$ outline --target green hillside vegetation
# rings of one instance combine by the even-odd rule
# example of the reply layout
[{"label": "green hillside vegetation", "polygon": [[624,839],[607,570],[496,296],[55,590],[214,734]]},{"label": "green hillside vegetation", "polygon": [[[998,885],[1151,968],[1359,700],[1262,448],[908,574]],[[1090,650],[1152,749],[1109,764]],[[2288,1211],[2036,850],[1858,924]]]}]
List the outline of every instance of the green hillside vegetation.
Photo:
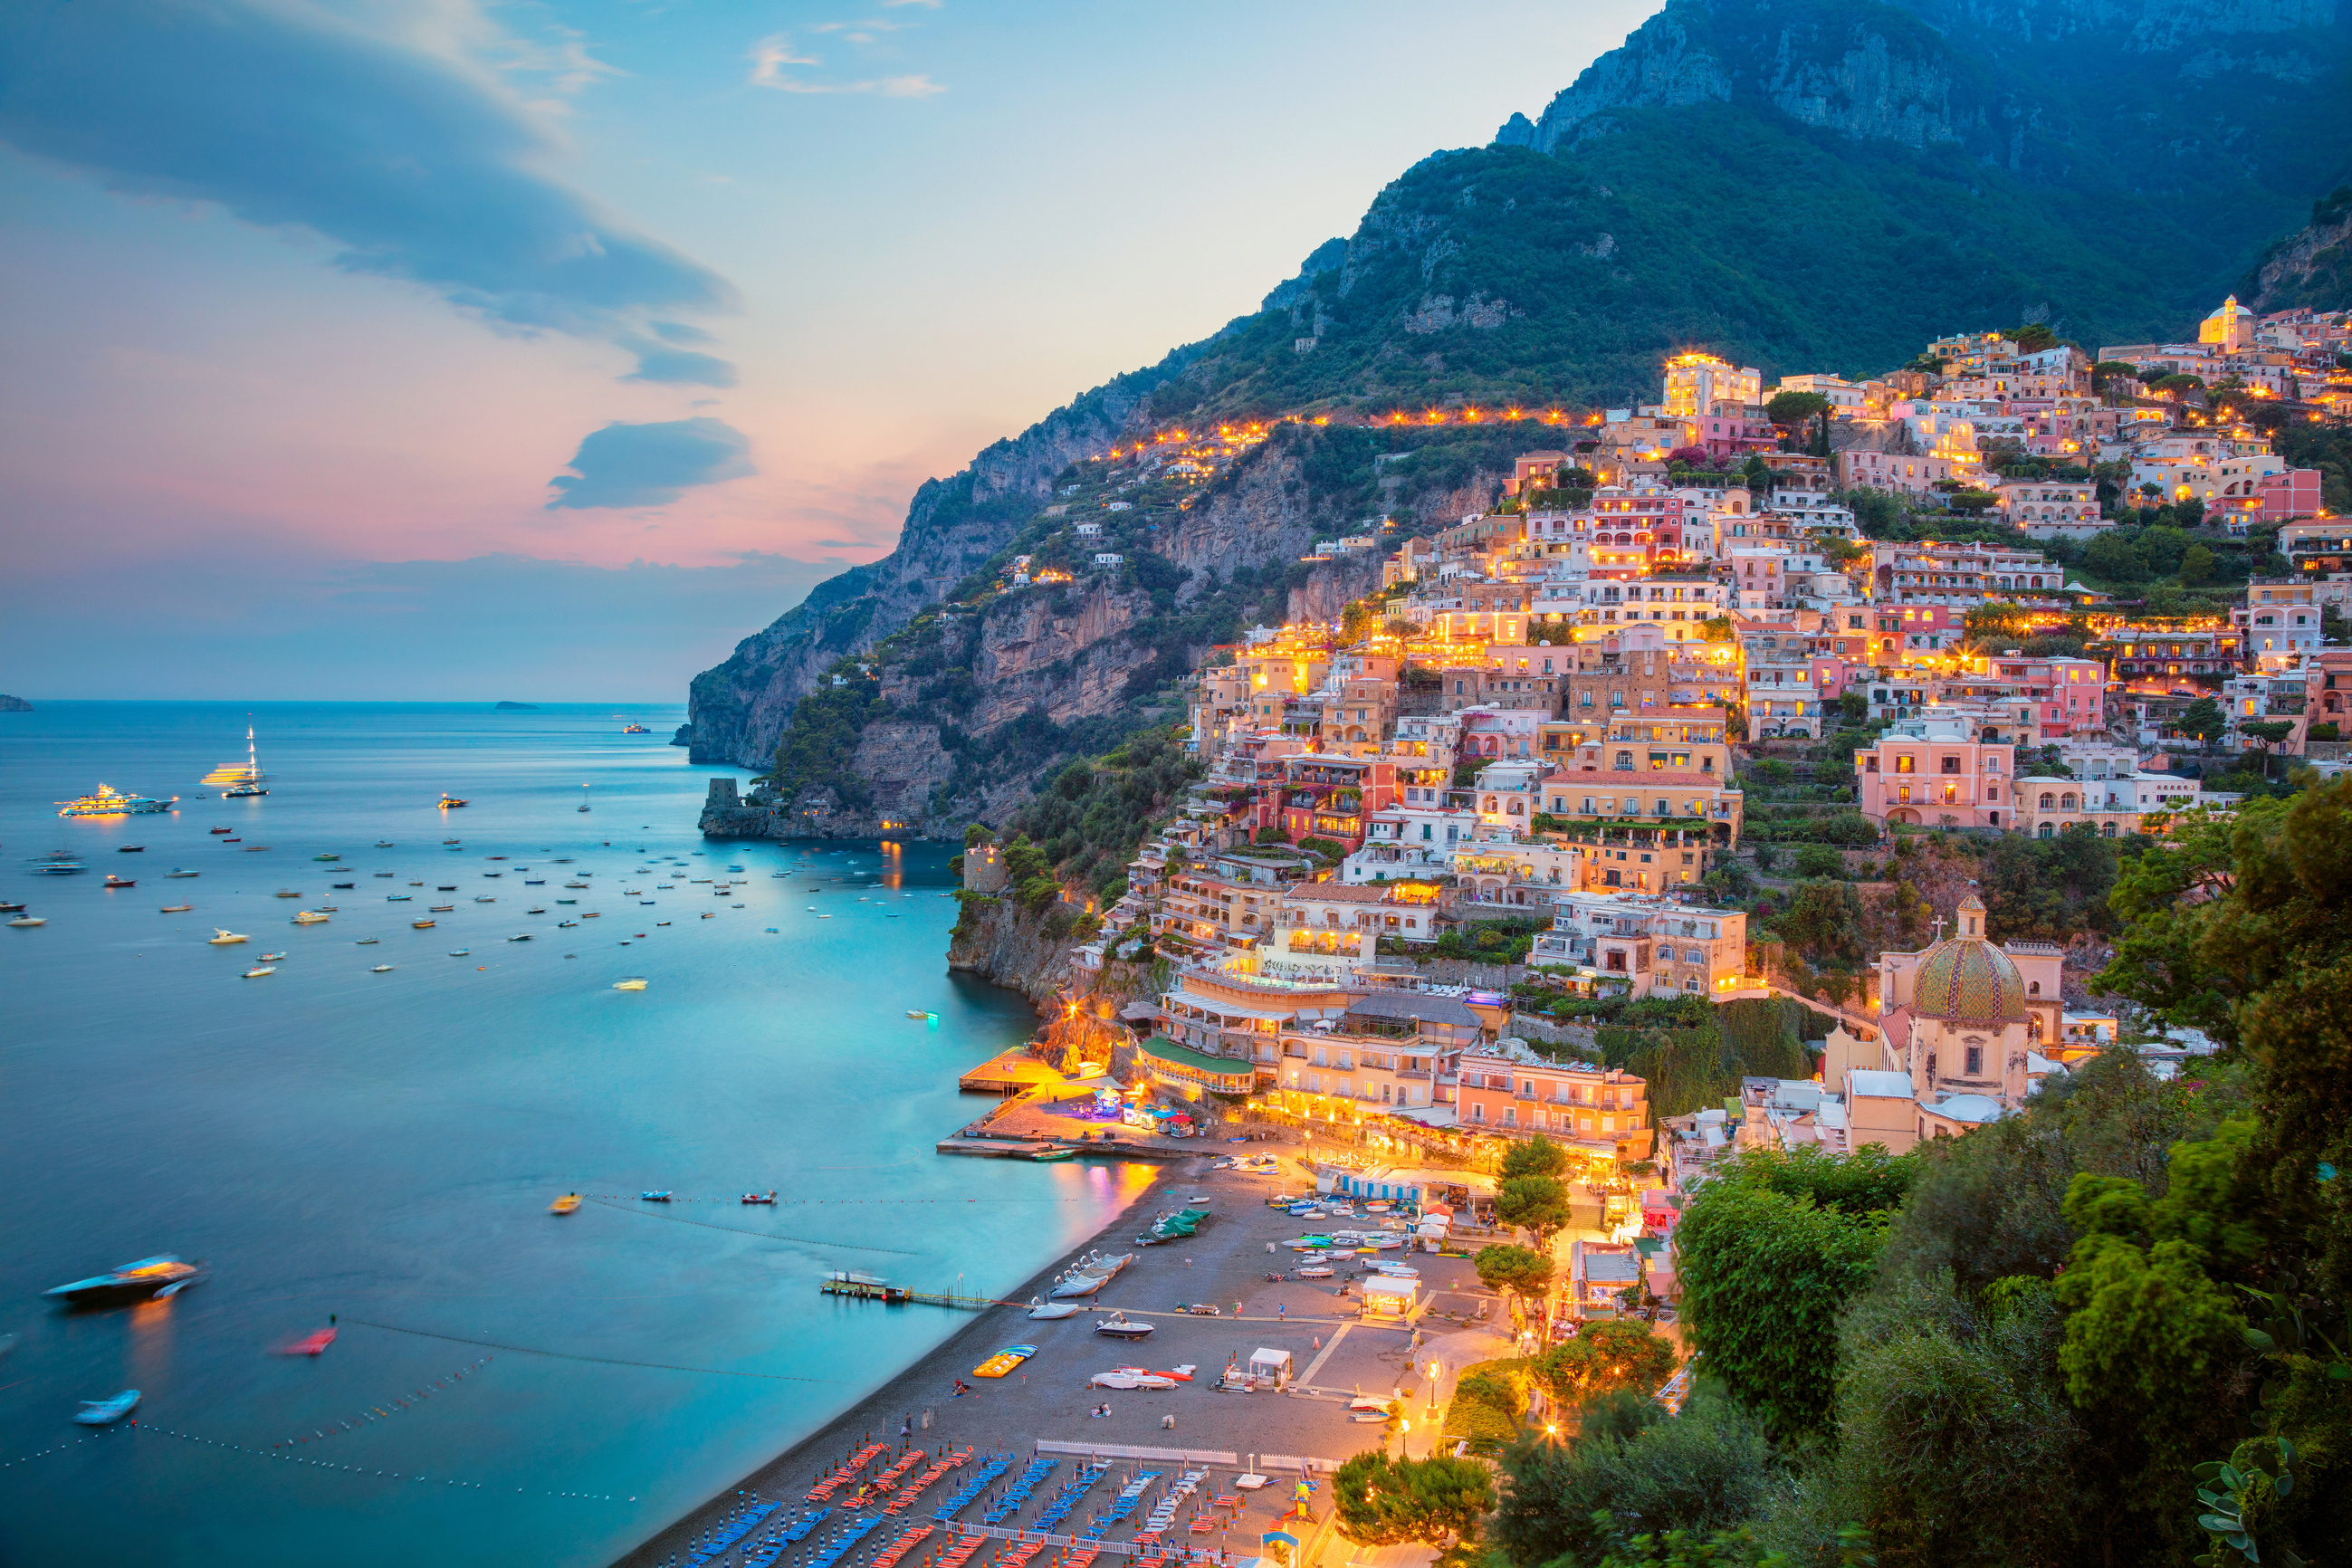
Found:
[{"label": "green hillside vegetation", "polygon": [[[2158,1565],[2337,1563],[2352,1552],[2352,781],[2340,781],[2147,846],[2109,899],[2124,934],[2098,987],[2213,1035],[2223,1053],[2180,1078],[2160,1077],[2126,1046],[2045,1082],[2018,1115],[1905,1155],[1745,1152],[1696,1194],[1677,1225],[1685,1332],[1701,1356],[1703,1429],[1675,1438],[1698,1451],[1680,1463],[1643,1440],[1679,1424],[1596,1406],[1591,1437],[1566,1449],[1524,1440],[1501,1455],[1508,1486],[1486,1537],[1511,1568],[1559,1568],[1646,1560],[1622,1552],[1627,1535],[1685,1529],[1715,1544],[1675,1561],[1814,1568],[1867,1561],[1886,1568],[2071,1568],[2084,1563]],[[1618,1510],[1636,1491],[1649,1500],[1633,1530]]]}]

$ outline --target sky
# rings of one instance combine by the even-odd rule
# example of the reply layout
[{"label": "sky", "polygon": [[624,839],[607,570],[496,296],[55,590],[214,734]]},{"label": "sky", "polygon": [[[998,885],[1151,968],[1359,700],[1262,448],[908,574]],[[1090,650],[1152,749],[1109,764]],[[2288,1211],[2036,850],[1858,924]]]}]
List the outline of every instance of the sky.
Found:
[{"label": "sky", "polygon": [[1646,0],[1479,0],[1441,8],[1370,0],[1198,0],[1188,5],[948,0],[13,0],[0,14],[0,693],[60,698],[682,700],[687,681],[833,574],[890,550],[914,489],[1087,389],[1247,313],[1320,242],[1350,232],[1379,188],[1433,150],[1485,143],[1514,110],[1533,114],[1654,8]]}]

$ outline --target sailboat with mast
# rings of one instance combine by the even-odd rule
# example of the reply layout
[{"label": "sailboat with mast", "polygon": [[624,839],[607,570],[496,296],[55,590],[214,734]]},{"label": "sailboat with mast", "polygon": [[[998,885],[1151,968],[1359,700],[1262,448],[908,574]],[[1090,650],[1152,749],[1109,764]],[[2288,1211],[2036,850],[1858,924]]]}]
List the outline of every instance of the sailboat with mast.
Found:
[{"label": "sailboat with mast", "polygon": [[268,776],[258,765],[253,725],[248,721],[248,759],[245,764],[228,763],[215,768],[200,782],[206,786],[224,786],[221,796],[226,799],[266,795],[268,792],[265,785]]}]

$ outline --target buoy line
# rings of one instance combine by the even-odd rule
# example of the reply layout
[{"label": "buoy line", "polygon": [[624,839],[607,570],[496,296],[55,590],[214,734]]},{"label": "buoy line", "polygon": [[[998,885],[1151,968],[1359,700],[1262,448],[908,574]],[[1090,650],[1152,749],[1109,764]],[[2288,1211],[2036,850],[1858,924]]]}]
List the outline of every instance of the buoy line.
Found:
[{"label": "buoy line", "polygon": [[576,1353],[514,1345],[346,1317],[341,1321],[391,1331],[516,1352],[594,1363],[772,1381],[789,1381],[816,1384],[838,1384],[841,1380],[771,1373],[698,1367]]},{"label": "buoy line", "polygon": [[488,1365],[494,1357],[485,1356],[475,1363],[404,1396],[387,1400],[383,1405],[372,1405],[362,1410],[360,1422],[341,1421],[330,1429],[315,1429],[311,1436],[285,1438],[272,1447],[293,1446],[329,1439],[351,1432],[363,1429],[366,1423],[387,1418],[391,1415],[415,1407],[436,1390],[446,1391],[462,1379]]},{"label": "buoy line", "polygon": [[[142,1423],[127,1429],[169,1436],[203,1447],[272,1460],[360,1477],[429,1483],[428,1477],[309,1459],[278,1450],[266,1450]],[[608,1494],[592,1494],[549,1489],[538,1495],[577,1500],[622,1501],[635,1503],[635,1497],[620,1498]],[[467,1489],[504,1491],[503,1488],[481,1482],[445,1477],[440,1484]],[[516,1495],[527,1495],[529,1489],[515,1488]]]},{"label": "buoy line", "polygon": [[37,1458],[50,1456],[90,1440],[89,1436],[84,1436],[60,1442],[47,1448],[28,1453],[6,1461],[0,1461],[0,1468],[11,1468],[17,1463],[27,1463]]},{"label": "buoy line", "polygon": [[[675,1195],[667,1201],[677,1204],[702,1203],[731,1207],[842,1205],[926,1205],[979,1203],[1085,1203],[1097,1201],[1090,1196],[1016,1196],[973,1198],[816,1199],[776,1199],[761,1205],[743,1205],[740,1197],[699,1197]],[[582,1194],[600,1202],[618,1202],[626,1207],[633,1201],[628,1194]]]},{"label": "buoy line", "polygon": [[755,1230],[658,1213],[655,1209],[598,1196],[590,1196],[588,1200],[620,1211],[668,1221],[823,1248],[826,1247],[911,1257],[920,1255],[913,1250],[794,1237],[763,1230]]}]

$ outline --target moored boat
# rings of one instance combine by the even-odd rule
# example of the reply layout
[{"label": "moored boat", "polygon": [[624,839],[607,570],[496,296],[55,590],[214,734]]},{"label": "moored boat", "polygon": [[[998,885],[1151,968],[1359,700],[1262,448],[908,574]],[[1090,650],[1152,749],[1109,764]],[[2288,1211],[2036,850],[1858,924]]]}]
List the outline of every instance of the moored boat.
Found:
[{"label": "moored boat", "polygon": [[580,1207],[583,1201],[577,1193],[562,1194],[550,1205],[548,1213],[559,1215],[570,1215]]},{"label": "moored boat", "polygon": [[46,917],[37,917],[26,914],[20,914],[6,922],[11,928],[21,929],[28,929],[40,927],[46,924]]},{"label": "moored boat", "polygon": [[243,977],[247,978],[266,977],[275,973],[275,967],[268,965],[259,965],[247,969],[243,973]]},{"label": "moored boat", "polygon": [[139,1404],[142,1396],[140,1391],[134,1389],[125,1391],[106,1400],[95,1401],[83,1401],[72,1418],[76,1423],[89,1426],[109,1425],[124,1417]]},{"label": "moored boat", "polygon": [[439,808],[443,810],[467,805],[468,802],[465,799],[452,796],[444,793],[438,804]]},{"label": "moored boat", "polygon": [[57,850],[44,857],[33,866],[33,874],[58,876],[82,874],[87,868],[68,850]]},{"label": "moored boat", "polygon": [[263,786],[268,775],[258,766],[253,725],[248,723],[248,758],[245,764],[231,763],[219,765],[199,782],[208,787],[224,786],[222,798],[236,798],[266,795],[269,792]]},{"label": "moored boat", "polygon": [[156,800],[120,791],[101,782],[95,793],[71,801],[56,803],[61,807],[57,815],[66,817],[125,816],[161,813],[170,810],[177,798]]},{"label": "moored boat", "polygon": [[741,1195],[740,1202],[746,1205],[773,1205],[777,1201],[776,1190],[771,1189],[766,1194],[747,1193]]},{"label": "moored boat", "polygon": [[644,991],[648,984],[644,978],[627,978],[615,983],[611,988],[626,991]]},{"label": "moored boat", "polygon": [[45,1297],[75,1305],[95,1304],[109,1301],[142,1300],[174,1294],[185,1286],[200,1281],[208,1272],[204,1263],[185,1260],[174,1255],[159,1255],[123,1265],[104,1274],[58,1286],[43,1292]]},{"label": "moored boat", "polygon": [[193,905],[186,904],[160,907],[159,912],[170,913],[187,912],[193,909]]},{"label": "moored boat", "polygon": [[227,945],[246,942],[250,939],[246,935],[231,931],[224,928],[215,928],[215,935],[206,941],[208,945]]},{"label": "moored boat", "polygon": [[281,1347],[278,1353],[291,1355],[319,1356],[338,1338],[338,1330],[332,1326],[318,1330],[310,1334],[291,1342]]},{"label": "moored boat", "polygon": [[292,923],[302,924],[320,923],[329,921],[331,917],[328,913],[316,910],[301,910],[292,917]]},{"label": "moored boat", "polygon": [[135,879],[126,879],[110,873],[102,885],[110,889],[135,887],[136,883]]}]

